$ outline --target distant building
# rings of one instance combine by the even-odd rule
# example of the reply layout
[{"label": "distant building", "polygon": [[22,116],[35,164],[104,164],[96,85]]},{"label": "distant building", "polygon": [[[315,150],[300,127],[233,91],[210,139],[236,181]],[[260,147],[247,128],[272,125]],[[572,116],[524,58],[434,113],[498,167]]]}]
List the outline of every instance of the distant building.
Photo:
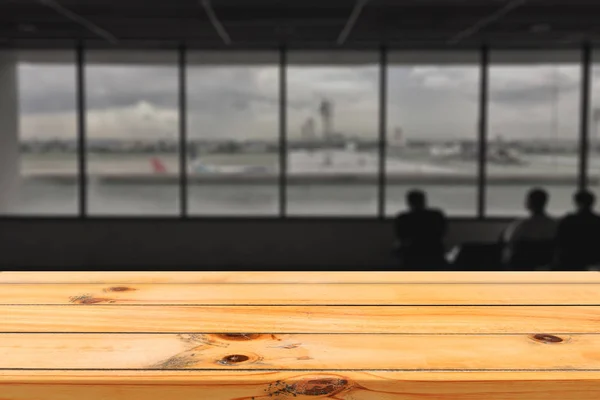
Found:
[{"label": "distant building", "polygon": [[320,105],[319,111],[322,119],[323,131],[323,137],[328,138],[333,132],[333,104],[330,100],[323,99]]},{"label": "distant building", "polygon": [[303,138],[308,140],[313,139],[316,137],[316,126],[314,118],[308,118],[304,123],[301,128],[301,134]]},{"label": "distant building", "polygon": [[397,146],[404,146],[405,144],[404,132],[403,132],[402,128],[398,126],[394,128],[393,139],[393,144]]}]

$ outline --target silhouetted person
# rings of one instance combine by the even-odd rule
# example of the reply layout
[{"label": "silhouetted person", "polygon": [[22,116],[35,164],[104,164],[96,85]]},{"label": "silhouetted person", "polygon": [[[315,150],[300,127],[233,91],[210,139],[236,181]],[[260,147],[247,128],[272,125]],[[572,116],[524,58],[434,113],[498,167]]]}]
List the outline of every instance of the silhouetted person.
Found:
[{"label": "silhouetted person", "polygon": [[595,195],[588,191],[581,191],[576,192],[573,199],[576,207],[576,211],[564,217],[559,223],[557,237],[557,253],[555,269],[564,270],[582,270],[600,262],[600,216],[594,213],[593,209],[595,202]]},{"label": "silhouetted person", "polygon": [[512,269],[532,269],[536,267],[540,267],[551,263],[553,252],[553,242],[556,235],[558,222],[548,215],[546,211],[549,196],[547,192],[540,188],[535,188],[530,190],[526,198],[525,206],[530,214],[527,218],[515,221],[504,231],[503,240],[505,246],[503,256],[503,260],[506,265]]},{"label": "silhouetted person", "polygon": [[414,190],[408,193],[406,199],[410,211],[397,215],[395,222],[395,230],[398,250],[402,268],[409,269],[443,269],[446,265],[443,240],[447,230],[447,220],[441,211],[427,208],[426,194],[422,191]]}]

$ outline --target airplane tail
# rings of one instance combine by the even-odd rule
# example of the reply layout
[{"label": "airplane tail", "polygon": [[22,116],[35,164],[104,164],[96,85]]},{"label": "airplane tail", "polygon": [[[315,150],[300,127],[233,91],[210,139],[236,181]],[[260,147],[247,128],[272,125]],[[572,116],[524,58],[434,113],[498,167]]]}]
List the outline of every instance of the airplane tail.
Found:
[{"label": "airplane tail", "polygon": [[159,158],[155,157],[153,157],[150,162],[151,162],[152,168],[154,173],[166,173],[167,171],[166,167],[165,166]]}]

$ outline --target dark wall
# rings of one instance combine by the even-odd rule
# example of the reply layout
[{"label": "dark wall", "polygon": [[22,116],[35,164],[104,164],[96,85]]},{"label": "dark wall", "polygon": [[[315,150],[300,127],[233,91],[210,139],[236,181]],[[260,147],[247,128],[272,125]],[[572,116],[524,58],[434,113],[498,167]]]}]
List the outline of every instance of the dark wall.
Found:
[{"label": "dark wall", "polygon": [[[169,220],[98,220],[6,219],[0,221],[0,269],[23,268],[73,268],[77,269],[100,268],[114,269],[165,268],[221,269],[226,268],[279,269],[302,268],[384,268],[391,263],[390,249],[393,238],[391,221],[363,220],[191,220],[187,221]],[[467,241],[494,241],[506,225],[505,221],[452,220],[448,237],[448,246]]]}]

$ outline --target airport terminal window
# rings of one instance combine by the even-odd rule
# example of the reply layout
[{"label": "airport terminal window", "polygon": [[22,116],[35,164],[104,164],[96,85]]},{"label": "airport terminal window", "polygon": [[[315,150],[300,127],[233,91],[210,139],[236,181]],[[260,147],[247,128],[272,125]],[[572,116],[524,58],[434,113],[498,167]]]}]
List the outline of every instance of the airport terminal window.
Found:
[{"label": "airport terminal window", "polygon": [[87,194],[89,215],[179,215],[179,179],[178,68],[176,51],[116,51],[88,50],[86,54],[85,76],[87,141]]},{"label": "airport terminal window", "polygon": [[[89,49],[85,51],[87,202],[89,215],[177,216],[180,212],[179,97],[178,51],[113,51]],[[287,55],[287,88],[286,207],[288,216],[374,216],[378,215],[380,55],[378,51],[289,51]],[[195,50],[187,52],[187,202],[190,216],[279,216],[280,55],[279,51],[221,52]],[[571,197],[578,184],[581,51],[512,51],[491,49],[489,63],[485,216],[524,216],[523,197],[532,186],[542,186],[550,192],[550,213],[560,216],[572,208]],[[405,208],[404,197],[408,188],[421,188],[428,192],[431,206],[443,208],[451,216],[476,216],[477,207],[477,168],[480,67],[480,52],[415,52],[398,50],[388,52],[386,109],[387,123],[385,214],[390,216]],[[0,215],[78,215],[78,164],[77,99],[75,51],[6,51],[0,53],[0,129],[18,133],[5,135],[0,144]],[[600,62],[592,65],[588,177],[592,190],[600,188],[600,127]]]},{"label": "airport terminal window", "polygon": [[378,193],[379,93],[379,54],[375,52],[314,52],[290,51],[288,55],[287,80],[287,207],[288,215],[314,215],[377,216]]},{"label": "airport terminal window", "polygon": [[588,169],[587,173],[589,189],[595,192],[596,196],[600,196],[600,51],[596,48],[592,55],[591,78],[590,109],[589,136]]},{"label": "airport terminal window", "polygon": [[230,215],[247,216],[251,215],[272,216],[279,214],[279,54],[275,52],[213,52],[191,51],[187,55],[187,107],[188,207],[190,215]]},{"label": "airport terminal window", "polygon": [[525,215],[524,196],[533,185],[545,188],[550,193],[549,212],[558,216],[571,209],[571,198],[573,191],[577,189],[580,109],[581,51],[565,52],[561,51],[543,52],[496,51],[492,50],[490,54],[489,79],[488,135],[487,142],[486,210],[488,216],[502,216]]},{"label": "airport terminal window", "polygon": [[398,51],[388,53],[387,82],[387,135],[386,174],[386,214],[390,216],[406,209],[405,200],[406,192],[413,188],[423,189],[427,194],[430,206],[443,209],[445,213],[455,216],[474,216],[477,211],[478,135],[480,58],[478,52],[408,52]]},{"label": "airport terminal window", "polygon": [[78,176],[75,51],[7,51],[0,53],[0,181],[0,213],[18,215],[76,215],[78,211]]}]

